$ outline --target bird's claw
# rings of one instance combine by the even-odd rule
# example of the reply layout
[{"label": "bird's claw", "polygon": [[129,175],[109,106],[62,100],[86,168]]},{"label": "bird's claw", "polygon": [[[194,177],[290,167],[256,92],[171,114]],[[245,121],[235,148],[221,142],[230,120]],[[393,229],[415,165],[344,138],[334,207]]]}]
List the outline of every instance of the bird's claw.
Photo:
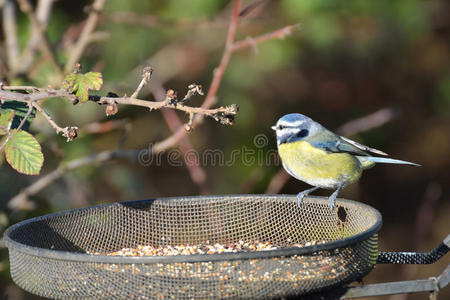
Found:
[{"label": "bird's claw", "polygon": [[337,197],[339,190],[339,189],[337,190],[331,194],[328,200],[328,204],[331,210],[334,210],[335,204],[335,200]]},{"label": "bird's claw", "polygon": [[297,202],[298,207],[301,208],[303,200],[303,198],[308,194],[304,192],[306,191],[304,191],[299,193],[298,194],[296,198],[297,198],[296,204]]},{"label": "bird's claw", "polygon": [[312,192],[318,189],[318,187],[313,187],[313,188],[305,190],[297,194],[297,204],[301,209],[302,201],[303,203],[303,198]]}]

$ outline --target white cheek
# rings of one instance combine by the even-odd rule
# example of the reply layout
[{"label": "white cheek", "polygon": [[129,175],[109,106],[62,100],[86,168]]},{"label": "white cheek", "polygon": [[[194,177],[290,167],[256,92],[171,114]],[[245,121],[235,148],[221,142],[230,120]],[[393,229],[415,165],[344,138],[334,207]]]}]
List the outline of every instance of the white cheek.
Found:
[{"label": "white cheek", "polygon": [[277,133],[277,136],[281,137],[286,136],[290,136],[295,134],[300,131],[298,130],[300,129],[294,128],[285,128],[281,130],[280,129]]},{"label": "white cheek", "polygon": [[278,130],[277,133],[277,145],[280,145],[280,142],[287,139],[287,138],[296,134],[300,131],[299,130],[298,128],[285,128],[281,130]]}]

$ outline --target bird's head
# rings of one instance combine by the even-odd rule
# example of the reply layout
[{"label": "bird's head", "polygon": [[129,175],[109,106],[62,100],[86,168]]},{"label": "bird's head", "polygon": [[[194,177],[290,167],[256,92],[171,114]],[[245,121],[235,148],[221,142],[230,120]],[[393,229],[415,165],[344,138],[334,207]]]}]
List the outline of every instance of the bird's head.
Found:
[{"label": "bird's head", "polygon": [[277,122],[275,126],[270,127],[276,132],[277,142],[278,147],[280,144],[298,141],[315,134],[319,129],[320,125],[308,117],[304,115],[297,113],[293,113],[282,116]]}]

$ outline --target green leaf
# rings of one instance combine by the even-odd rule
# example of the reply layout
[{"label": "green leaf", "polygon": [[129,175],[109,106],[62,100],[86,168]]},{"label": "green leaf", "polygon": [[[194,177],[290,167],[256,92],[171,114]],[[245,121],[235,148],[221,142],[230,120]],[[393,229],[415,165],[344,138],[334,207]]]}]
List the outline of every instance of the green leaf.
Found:
[{"label": "green leaf", "polygon": [[89,90],[99,90],[103,83],[102,74],[99,72],[89,72],[85,74],[74,73],[67,75],[64,80],[62,85],[66,88],[71,89],[71,92],[75,92],[75,95],[79,98],[82,103],[87,102],[89,94]]},{"label": "green leaf", "polygon": [[8,133],[13,121],[15,113],[13,110],[1,110],[0,113],[0,135],[4,135]]},{"label": "green leaf", "polygon": [[7,143],[5,147],[6,160],[10,164],[12,168],[21,173],[29,175],[38,175],[42,167],[44,159],[40,144],[37,141],[32,135],[27,132],[21,130],[17,131],[11,132],[12,136]]}]

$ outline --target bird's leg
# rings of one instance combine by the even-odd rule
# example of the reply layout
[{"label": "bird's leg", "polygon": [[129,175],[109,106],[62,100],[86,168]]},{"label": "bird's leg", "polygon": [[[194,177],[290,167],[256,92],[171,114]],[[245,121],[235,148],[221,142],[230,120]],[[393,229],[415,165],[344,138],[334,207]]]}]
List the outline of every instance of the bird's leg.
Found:
[{"label": "bird's leg", "polygon": [[338,195],[338,194],[343,187],[345,186],[345,182],[344,182],[339,185],[339,186],[330,196],[328,200],[328,204],[331,210],[335,209],[334,208],[334,202]]},{"label": "bird's leg", "polygon": [[297,199],[297,204],[300,208],[302,203],[303,198],[312,192],[318,189],[318,187],[314,187],[303,191],[299,193],[298,192]]}]

